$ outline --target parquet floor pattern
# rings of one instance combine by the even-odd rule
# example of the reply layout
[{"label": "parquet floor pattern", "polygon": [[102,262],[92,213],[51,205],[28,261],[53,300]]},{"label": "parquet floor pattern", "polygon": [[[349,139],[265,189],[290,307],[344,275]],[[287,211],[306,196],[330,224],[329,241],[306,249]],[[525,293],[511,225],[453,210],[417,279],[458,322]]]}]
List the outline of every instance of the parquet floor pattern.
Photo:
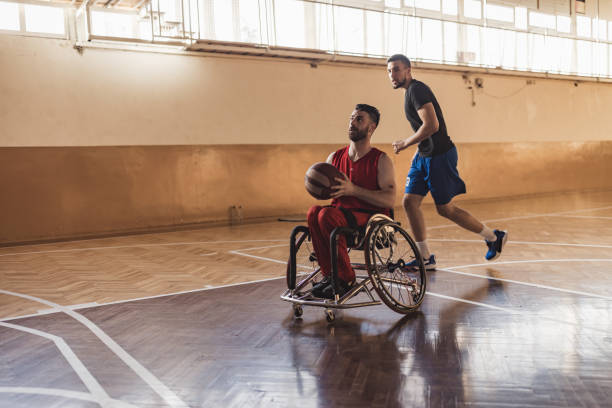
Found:
[{"label": "parquet floor pattern", "polygon": [[333,324],[326,323],[321,309],[305,308],[303,320],[294,320],[290,305],[281,301],[289,232],[295,224],[279,222],[49,244],[0,248],[0,407],[346,407],[612,407],[612,192],[591,192],[461,204],[488,225],[510,230],[510,239],[500,260],[487,264],[483,258],[485,248],[479,237],[459,229],[426,207],[430,244],[438,259],[438,270],[429,274],[428,293],[419,312],[403,317],[382,306],[348,310]]}]

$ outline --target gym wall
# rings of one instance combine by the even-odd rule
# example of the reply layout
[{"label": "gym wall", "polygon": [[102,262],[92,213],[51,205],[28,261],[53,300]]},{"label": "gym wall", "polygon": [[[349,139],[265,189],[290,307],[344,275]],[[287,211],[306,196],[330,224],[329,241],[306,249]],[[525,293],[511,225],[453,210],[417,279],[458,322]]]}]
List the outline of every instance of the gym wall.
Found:
[{"label": "gym wall", "polygon": [[[78,53],[68,41],[0,35],[0,244],[155,230],[193,224],[227,223],[232,214],[231,206],[241,206],[245,221],[302,213],[314,202],[303,189],[303,175],[307,168],[347,142],[348,118],[355,103],[370,103],[382,111],[381,123],[372,141],[391,156],[395,163],[399,206],[404,182],[414,149],[393,156],[389,143],[412,132],[403,115],[403,91],[391,89],[384,67],[325,63],[314,67],[304,61],[212,55],[187,55],[90,48]],[[565,191],[612,188],[612,122],[607,119],[612,101],[612,84],[481,74],[414,69],[414,77],[430,84],[442,106],[449,131],[459,150],[460,171],[469,188],[462,200],[494,198]],[[474,87],[476,78],[482,78],[482,88]]]}]

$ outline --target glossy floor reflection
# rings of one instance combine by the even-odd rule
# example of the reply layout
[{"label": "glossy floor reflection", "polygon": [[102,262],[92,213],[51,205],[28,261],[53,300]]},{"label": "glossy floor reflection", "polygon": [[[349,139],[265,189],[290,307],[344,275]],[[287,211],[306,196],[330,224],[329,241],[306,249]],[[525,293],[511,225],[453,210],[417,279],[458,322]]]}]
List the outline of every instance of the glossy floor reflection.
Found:
[{"label": "glossy floor reflection", "polygon": [[439,269],[429,274],[428,293],[419,312],[403,317],[382,306],[348,310],[332,324],[327,324],[322,309],[305,307],[303,319],[294,320],[290,305],[278,299],[285,286],[284,274],[288,232],[293,225],[277,223],[0,249],[0,294],[5,318],[0,321],[0,407],[323,407],[612,407],[612,192],[468,204],[468,210],[510,231],[511,237],[502,257],[492,264],[482,260],[485,245],[472,235],[448,225],[433,213],[427,213],[432,245],[439,258]]}]

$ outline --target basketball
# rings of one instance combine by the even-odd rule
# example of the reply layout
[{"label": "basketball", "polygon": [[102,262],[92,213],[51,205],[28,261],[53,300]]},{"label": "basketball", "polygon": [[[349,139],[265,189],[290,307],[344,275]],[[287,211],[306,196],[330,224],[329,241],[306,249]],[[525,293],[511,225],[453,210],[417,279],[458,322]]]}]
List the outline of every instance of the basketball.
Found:
[{"label": "basketball", "polygon": [[305,186],[307,191],[315,198],[321,200],[326,200],[330,198],[333,191],[331,187],[339,183],[334,178],[344,178],[343,173],[331,164],[324,162],[320,162],[312,165],[307,171],[305,177]]}]

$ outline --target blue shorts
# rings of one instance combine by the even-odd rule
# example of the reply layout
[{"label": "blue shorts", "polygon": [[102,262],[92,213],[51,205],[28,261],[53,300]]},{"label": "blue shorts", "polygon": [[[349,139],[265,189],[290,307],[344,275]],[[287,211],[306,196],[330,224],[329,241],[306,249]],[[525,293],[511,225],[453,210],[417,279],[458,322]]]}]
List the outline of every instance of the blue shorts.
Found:
[{"label": "blue shorts", "polygon": [[456,147],[453,147],[445,153],[431,157],[423,157],[417,153],[414,158],[406,180],[405,194],[416,194],[424,196],[430,191],[436,205],[443,205],[449,203],[454,196],[466,193],[466,189],[465,184],[458,174],[457,165],[458,157]]}]

